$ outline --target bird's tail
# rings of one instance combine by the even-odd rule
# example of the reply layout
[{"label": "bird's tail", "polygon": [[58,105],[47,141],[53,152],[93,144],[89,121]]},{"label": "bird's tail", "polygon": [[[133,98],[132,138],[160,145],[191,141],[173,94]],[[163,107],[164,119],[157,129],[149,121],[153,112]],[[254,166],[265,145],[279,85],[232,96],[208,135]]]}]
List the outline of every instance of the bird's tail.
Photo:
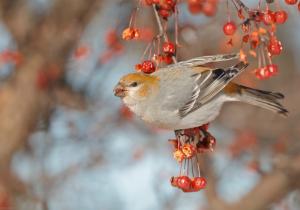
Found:
[{"label": "bird's tail", "polygon": [[239,91],[238,99],[241,101],[257,106],[267,109],[285,116],[289,115],[288,114],[288,110],[285,108],[283,106],[279,101],[279,100],[284,98],[284,95],[280,93],[267,91],[261,90],[256,89],[240,85],[237,85],[239,90],[238,93]]}]

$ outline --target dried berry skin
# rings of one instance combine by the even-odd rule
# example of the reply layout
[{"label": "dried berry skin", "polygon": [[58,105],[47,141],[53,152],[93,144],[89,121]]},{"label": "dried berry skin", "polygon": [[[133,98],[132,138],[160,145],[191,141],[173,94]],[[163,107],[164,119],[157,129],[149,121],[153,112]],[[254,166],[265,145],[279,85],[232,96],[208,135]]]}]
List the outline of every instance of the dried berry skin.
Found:
[{"label": "dried berry skin", "polygon": [[196,153],[196,150],[194,146],[190,144],[186,144],[182,146],[182,152],[185,156],[185,158],[189,158],[193,157]]},{"label": "dried berry skin", "polygon": [[181,150],[177,149],[173,154],[174,160],[175,158],[178,162],[182,162],[184,160],[185,156],[183,152]]}]

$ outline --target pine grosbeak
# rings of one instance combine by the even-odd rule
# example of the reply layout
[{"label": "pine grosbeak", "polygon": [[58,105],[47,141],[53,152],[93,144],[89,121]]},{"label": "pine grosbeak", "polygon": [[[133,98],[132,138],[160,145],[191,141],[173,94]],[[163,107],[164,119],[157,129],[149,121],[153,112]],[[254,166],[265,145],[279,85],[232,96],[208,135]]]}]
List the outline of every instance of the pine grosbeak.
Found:
[{"label": "pine grosbeak", "polygon": [[231,80],[244,70],[249,65],[243,62],[240,62],[233,66],[223,69],[219,68],[213,69],[201,66],[202,65],[209,62],[215,62],[229,60],[237,58],[237,54],[228,55],[221,55],[200,57],[161,68],[151,74],[137,73],[131,73],[122,77],[114,90],[115,95],[121,98],[125,104],[130,108],[130,110],[139,116],[145,121],[157,127],[176,130],[197,127],[212,121],[217,117],[224,102],[239,101],[254,105],[285,115],[289,112],[277,101],[284,98],[283,94],[260,90],[248,87],[231,82]]}]

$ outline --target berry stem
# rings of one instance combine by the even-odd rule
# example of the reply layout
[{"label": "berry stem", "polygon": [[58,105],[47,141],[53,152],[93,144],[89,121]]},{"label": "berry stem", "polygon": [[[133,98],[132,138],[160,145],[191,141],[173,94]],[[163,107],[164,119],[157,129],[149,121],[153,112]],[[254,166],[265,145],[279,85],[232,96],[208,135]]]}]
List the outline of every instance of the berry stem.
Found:
[{"label": "berry stem", "polygon": [[[168,42],[168,38],[163,27],[162,23],[156,8],[154,3],[153,5],[152,5],[155,16],[158,26],[159,31],[159,35],[157,36],[162,37],[163,37],[163,38],[165,42]],[[173,54],[172,59],[174,63],[177,63],[177,60]]]}]

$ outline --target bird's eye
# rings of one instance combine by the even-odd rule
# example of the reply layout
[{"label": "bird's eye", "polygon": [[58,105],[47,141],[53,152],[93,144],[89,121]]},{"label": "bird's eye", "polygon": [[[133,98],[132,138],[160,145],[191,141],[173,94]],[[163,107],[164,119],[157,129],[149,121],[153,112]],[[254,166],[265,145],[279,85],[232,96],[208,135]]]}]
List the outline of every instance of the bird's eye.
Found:
[{"label": "bird's eye", "polygon": [[128,86],[133,87],[137,87],[138,83],[137,82],[133,82]]}]

